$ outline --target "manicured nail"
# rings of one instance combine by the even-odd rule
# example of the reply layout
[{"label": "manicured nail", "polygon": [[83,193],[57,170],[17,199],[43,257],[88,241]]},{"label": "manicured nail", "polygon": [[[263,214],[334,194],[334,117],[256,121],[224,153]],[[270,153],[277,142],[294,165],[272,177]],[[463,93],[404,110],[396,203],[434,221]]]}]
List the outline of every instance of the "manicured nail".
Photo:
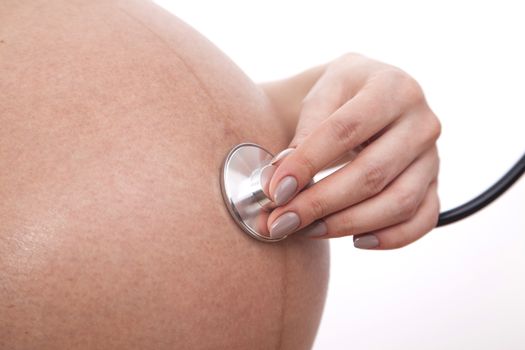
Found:
[{"label": "manicured nail", "polygon": [[327,232],[327,227],[323,220],[318,220],[300,231],[303,236],[310,237],[319,237],[325,235]]},{"label": "manicured nail", "polygon": [[277,206],[280,206],[287,202],[293,195],[297,188],[297,180],[292,176],[287,176],[281,180],[277,187],[275,191],[274,197],[274,201]]},{"label": "manicured nail", "polygon": [[379,244],[379,242],[376,236],[372,234],[368,234],[356,238],[354,241],[354,247],[363,249],[367,249],[376,248]]},{"label": "manicured nail", "polygon": [[269,184],[272,177],[277,167],[275,166],[269,165],[265,165],[261,170],[260,177],[260,181],[261,187],[263,191],[266,195],[268,197],[270,197],[269,192]]},{"label": "manicured nail", "polygon": [[283,214],[276,219],[270,228],[270,238],[280,238],[294,231],[300,224],[300,220],[297,214],[293,212],[288,212]]},{"label": "manicured nail", "polygon": [[278,153],[272,160],[270,164],[273,165],[290,154],[291,152],[295,150],[295,148],[288,148]]}]

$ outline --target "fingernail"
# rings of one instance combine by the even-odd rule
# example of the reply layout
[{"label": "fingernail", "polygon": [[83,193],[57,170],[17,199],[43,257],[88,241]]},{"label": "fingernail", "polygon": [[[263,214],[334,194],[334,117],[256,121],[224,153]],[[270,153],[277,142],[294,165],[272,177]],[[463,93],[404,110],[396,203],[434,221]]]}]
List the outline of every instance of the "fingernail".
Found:
[{"label": "fingernail", "polygon": [[278,153],[272,160],[270,164],[273,165],[290,154],[291,152],[295,150],[295,148],[288,148]]},{"label": "fingernail", "polygon": [[270,238],[280,238],[294,231],[300,225],[300,220],[297,214],[293,212],[288,212],[283,214],[276,219],[270,228]]},{"label": "fingernail", "polygon": [[292,176],[287,176],[281,180],[275,191],[274,197],[274,201],[277,206],[281,206],[289,200],[295,192],[297,188],[297,180]]},{"label": "fingernail", "polygon": [[269,192],[269,184],[272,177],[277,167],[271,165],[267,165],[261,169],[260,177],[260,181],[261,187],[263,191],[267,197],[270,197]]},{"label": "fingernail", "polygon": [[354,247],[363,249],[367,249],[376,248],[379,244],[379,242],[376,236],[372,234],[368,234],[359,237],[354,240]]},{"label": "fingernail", "polygon": [[300,231],[303,236],[310,237],[317,237],[324,236],[327,232],[327,227],[323,220],[318,220]]}]

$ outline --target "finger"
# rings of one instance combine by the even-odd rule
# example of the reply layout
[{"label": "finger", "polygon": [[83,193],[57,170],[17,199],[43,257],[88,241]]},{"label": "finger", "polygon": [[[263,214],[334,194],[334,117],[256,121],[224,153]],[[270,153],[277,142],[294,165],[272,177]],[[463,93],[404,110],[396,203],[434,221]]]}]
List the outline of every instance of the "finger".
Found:
[{"label": "finger", "polygon": [[400,116],[405,104],[401,102],[393,102],[392,87],[388,86],[388,91],[375,81],[375,84],[365,86],[349,101],[342,106],[323,122],[287,157],[281,163],[274,174],[270,183],[269,189],[271,196],[278,206],[284,204],[310,181],[314,175],[326,166],[371,137]]},{"label": "finger", "polygon": [[[278,235],[279,230],[271,227],[282,227],[279,223],[282,214],[288,212],[293,213],[296,217],[295,223],[301,224],[292,230],[300,229],[319,219],[360,202],[377,194],[388,184],[405,169],[421,154],[434,145],[433,139],[437,138],[433,129],[426,129],[425,119],[403,118],[395,126],[390,129],[380,138],[364,149],[355,160],[298,194],[295,198],[285,205],[274,209],[268,219],[271,236]],[[283,162],[294,155],[290,154]],[[291,217],[292,213],[284,217]]]},{"label": "finger", "polygon": [[306,137],[324,120],[340,107],[344,103],[345,99],[343,95],[345,90],[341,79],[336,79],[328,72],[325,73],[314,85],[306,97],[302,100],[300,114],[297,123],[294,136],[288,147],[294,148],[298,145],[303,142]]},{"label": "finger", "polygon": [[395,249],[403,247],[417,240],[433,229],[436,225],[439,217],[439,200],[437,192],[437,180],[431,183],[422,204],[414,216],[409,220],[399,224],[363,235],[354,236],[354,244],[355,248],[380,250]]},{"label": "finger", "polygon": [[[358,71],[363,71],[362,68],[356,71],[360,61],[365,58],[361,56],[355,55],[343,62],[337,64],[329,65],[321,77],[316,82],[302,100],[300,114],[294,136],[289,146],[294,148],[301,144],[308,135],[323,121],[340,107],[345,102],[351,99],[364,84],[364,76],[358,76]],[[346,72],[340,72],[343,67]],[[352,75],[352,79],[347,78]]]},{"label": "finger", "polygon": [[349,151],[344,153],[341,157],[330,163],[324,168],[330,168],[335,167],[339,168],[344,165],[357,158],[358,154],[363,151],[365,147],[366,147],[376,139],[386,132],[388,128],[384,128],[384,129],[377,133],[373,136],[362,144]]},{"label": "finger", "polygon": [[[341,101],[346,101],[352,97],[360,86],[355,80],[351,87],[345,82],[342,75],[330,68],[330,65],[316,82],[302,101],[300,116],[295,132],[294,137],[287,148],[275,155],[271,162],[272,165],[279,165],[283,159],[289,155],[318,125],[340,107],[342,103]],[[341,163],[340,158],[333,163]],[[348,158],[344,154],[342,158]]]},{"label": "finger", "polygon": [[[339,167],[349,162],[354,160],[357,156],[366,146],[365,145],[361,145],[350,151],[345,153],[340,157],[327,165],[323,170],[334,167]],[[271,165],[278,166],[282,161],[286,157],[296,149],[291,147],[283,150],[274,156],[271,161]]]},{"label": "finger", "polygon": [[[421,204],[428,190],[430,183],[438,176],[439,162],[437,154],[437,149],[433,147],[421,155],[384,190],[376,196],[328,216],[322,219],[326,227],[324,238],[329,238],[361,234],[403,222],[413,217]],[[297,233],[311,236],[309,226]],[[315,231],[319,234],[319,230]]]}]

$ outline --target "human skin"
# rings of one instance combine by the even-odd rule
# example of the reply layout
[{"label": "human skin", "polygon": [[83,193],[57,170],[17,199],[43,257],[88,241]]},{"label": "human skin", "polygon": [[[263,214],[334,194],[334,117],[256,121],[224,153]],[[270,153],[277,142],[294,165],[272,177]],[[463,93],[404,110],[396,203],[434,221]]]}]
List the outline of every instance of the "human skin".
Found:
[{"label": "human skin", "polygon": [[[279,161],[265,171],[273,174],[267,186],[269,195],[278,206],[268,217],[269,236],[276,238],[295,233],[317,239],[353,236],[356,248],[383,250],[403,247],[419,239],[436,226],[439,213],[439,200],[437,192],[439,161],[436,143],[441,131],[440,122],[427,103],[421,87],[410,75],[398,68],[357,54],[347,53],[326,64],[285,80],[262,85],[278,109],[290,120],[288,125],[296,125],[294,137],[287,149],[275,156]],[[332,164],[340,162],[356,151],[360,149],[350,162],[311,186],[306,187],[317,172]],[[305,75],[315,75],[315,84],[303,84]],[[289,103],[297,99],[301,103]]]},{"label": "human skin", "polygon": [[229,149],[240,142],[256,142],[276,153],[289,145],[295,127],[248,77],[216,47],[183,22],[147,1],[19,1],[3,0],[0,7],[0,349],[309,349],[313,343],[324,305],[329,271],[328,241],[306,239],[296,235],[276,244],[265,244],[248,237],[235,224],[223,204],[219,183],[219,168]]}]

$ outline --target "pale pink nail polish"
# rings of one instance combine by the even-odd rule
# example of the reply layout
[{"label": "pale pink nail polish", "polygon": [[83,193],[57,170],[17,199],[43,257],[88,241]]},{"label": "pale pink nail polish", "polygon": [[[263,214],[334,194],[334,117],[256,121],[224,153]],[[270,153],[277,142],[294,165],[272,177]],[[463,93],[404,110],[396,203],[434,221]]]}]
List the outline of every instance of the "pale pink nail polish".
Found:
[{"label": "pale pink nail polish", "polygon": [[323,220],[319,220],[315,222],[306,227],[300,231],[302,235],[302,236],[309,237],[319,237],[324,236],[327,232],[327,227]]},{"label": "pale pink nail polish", "polygon": [[277,206],[280,206],[286,203],[293,195],[297,189],[298,184],[296,179],[292,176],[287,176],[281,180],[278,185],[275,191],[274,197],[274,201]]},{"label": "pale pink nail polish", "polygon": [[292,212],[288,212],[283,214],[276,219],[271,226],[270,230],[270,234],[271,238],[280,238],[294,231],[299,227],[300,223],[299,217],[296,213]]},{"label": "pale pink nail polish", "polygon": [[261,169],[260,177],[260,181],[261,187],[263,191],[267,197],[270,197],[269,190],[269,184],[272,177],[277,167],[272,165],[267,165]]},{"label": "pale pink nail polish", "polygon": [[376,236],[372,234],[367,234],[362,236],[355,238],[354,243],[354,247],[363,249],[367,249],[376,248],[379,244],[379,242]]}]

